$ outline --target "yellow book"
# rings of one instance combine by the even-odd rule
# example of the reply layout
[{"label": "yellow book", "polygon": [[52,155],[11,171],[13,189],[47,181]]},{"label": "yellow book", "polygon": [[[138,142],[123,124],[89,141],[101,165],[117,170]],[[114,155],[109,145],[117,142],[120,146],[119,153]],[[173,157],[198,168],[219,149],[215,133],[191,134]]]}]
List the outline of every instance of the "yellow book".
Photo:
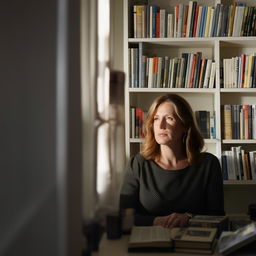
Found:
[{"label": "yellow book", "polygon": [[208,8],[206,22],[205,32],[204,36],[207,37],[208,37],[209,33],[210,21],[211,16],[212,8],[211,6],[208,6]]},{"label": "yellow book", "polygon": [[142,38],[142,13],[143,5],[137,5],[136,8],[136,38]]},{"label": "yellow book", "polygon": [[246,79],[245,88],[249,88],[250,86],[250,80],[251,72],[252,64],[253,56],[251,55],[249,56],[248,57],[248,66],[246,74]]},{"label": "yellow book", "polygon": [[233,29],[234,19],[236,7],[235,4],[232,4],[230,7],[230,16],[228,30],[228,35],[229,37],[232,36]]}]

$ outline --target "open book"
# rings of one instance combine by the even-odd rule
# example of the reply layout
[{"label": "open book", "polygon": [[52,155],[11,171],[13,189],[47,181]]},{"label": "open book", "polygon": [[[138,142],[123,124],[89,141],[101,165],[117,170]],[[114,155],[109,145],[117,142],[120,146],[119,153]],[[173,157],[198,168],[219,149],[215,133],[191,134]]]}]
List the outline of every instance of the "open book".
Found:
[{"label": "open book", "polygon": [[170,229],[164,228],[160,226],[134,226],[132,229],[130,239],[128,245],[128,251],[132,252],[133,251],[170,251],[174,248],[201,249],[211,250],[213,246],[217,232],[217,228],[202,228],[198,227],[176,228]]},{"label": "open book", "polygon": [[133,226],[130,237],[128,246],[128,250],[129,252],[136,251],[153,251],[151,250],[160,251],[167,251],[172,250],[173,246],[173,243],[170,236],[170,229],[166,228],[164,228],[161,226]]},{"label": "open book", "polygon": [[218,249],[219,253],[226,255],[254,241],[256,241],[256,222],[249,224],[233,232],[224,232],[222,233],[218,242]]}]

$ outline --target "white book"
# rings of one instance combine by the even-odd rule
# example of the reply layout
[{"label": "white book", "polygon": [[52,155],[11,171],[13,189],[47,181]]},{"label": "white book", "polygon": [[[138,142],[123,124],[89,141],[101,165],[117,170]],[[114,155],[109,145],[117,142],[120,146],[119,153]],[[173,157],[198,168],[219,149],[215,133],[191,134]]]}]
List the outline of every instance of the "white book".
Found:
[{"label": "white book", "polygon": [[233,67],[232,63],[232,59],[228,59],[228,73],[227,71],[228,77],[228,88],[233,88],[233,70],[232,72],[233,68],[231,67]]},{"label": "white book", "polygon": [[153,58],[149,58],[149,62],[148,77],[148,88],[152,88],[153,86]]},{"label": "white book", "polygon": [[174,32],[173,25],[173,14],[168,14],[167,17],[168,17],[167,26],[167,36],[168,38],[172,38],[173,36],[173,30]]},{"label": "white book", "polygon": [[164,9],[160,9],[160,38],[165,38],[166,36],[166,10]]},{"label": "white book", "polygon": [[134,38],[137,38],[137,30],[136,32],[137,28],[137,19],[136,15],[137,7],[135,4],[133,7],[133,26],[134,24],[133,28],[134,34],[133,33]]},{"label": "white book", "polygon": [[173,66],[174,59],[170,59],[169,61],[169,65],[168,78],[168,82],[167,87],[170,88],[171,86],[171,77]]},{"label": "white book", "polygon": [[214,62],[212,62],[211,71],[210,75],[209,84],[208,88],[214,88],[214,84],[216,71],[216,63]]},{"label": "white book", "polygon": [[235,57],[232,57],[232,88],[236,88],[236,61]]},{"label": "white book", "polygon": [[174,58],[172,63],[171,78],[170,84],[170,88],[174,88],[175,87],[174,82],[174,66],[177,62],[177,58]]},{"label": "white book", "polygon": [[208,88],[210,76],[211,71],[212,61],[211,59],[208,59],[206,69],[204,80],[203,88]]},{"label": "white book", "polygon": [[226,155],[227,162],[227,166],[228,178],[230,180],[236,180],[234,169],[233,165],[232,164],[232,157],[231,153],[232,155],[231,151],[226,150],[228,151],[223,151],[223,154]]},{"label": "white book", "polygon": [[187,20],[186,35],[186,37],[189,37],[190,28],[191,20],[192,11],[193,5],[193,1],[189,1],[188,13]]},{"label": "white book", "polygon": [[202,11],[202,6],[199,6],[198,11],[198,17],[196,31],[196,35],[194,36],[199,37],[200,26],[201,22],[199,21],[201,21]]},{"label": "white book", "polygon": [[240,36],[242,28],[243,16],[244,16],[245,6],[237,6],[239,7],[238,11],[237,26],[235,31],[235,35],[232,36]]},{"label": "white book", "polygon": [[256,180],[256,151],[250,151],[249,154],[249,158],[251,170],[251,174],[252,180]]}]

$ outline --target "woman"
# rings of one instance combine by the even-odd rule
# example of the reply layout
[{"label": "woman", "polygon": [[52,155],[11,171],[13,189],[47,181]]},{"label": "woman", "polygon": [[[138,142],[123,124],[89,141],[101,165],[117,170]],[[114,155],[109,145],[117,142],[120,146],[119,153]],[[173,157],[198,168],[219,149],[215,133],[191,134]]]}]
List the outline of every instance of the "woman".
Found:
[{"label": "woman", "polygon": [[204,142],[196,124],[192,109],[188,103],[180,96],[173,94],[167,94],[157,98],[153,103],[149,110],[144,128],[145,138],[141,152],[135,156],[131,158],[127,166],[126,173],[120,197],[120,209],[131,208],[135,208],[135,225],[159,225],[170,228],[180,226],[187,226],[190,217],[194,214],[213,215],[224,215],[223,183],[220,165],[218,159],[213,155],[202,151],[204,146]]}]

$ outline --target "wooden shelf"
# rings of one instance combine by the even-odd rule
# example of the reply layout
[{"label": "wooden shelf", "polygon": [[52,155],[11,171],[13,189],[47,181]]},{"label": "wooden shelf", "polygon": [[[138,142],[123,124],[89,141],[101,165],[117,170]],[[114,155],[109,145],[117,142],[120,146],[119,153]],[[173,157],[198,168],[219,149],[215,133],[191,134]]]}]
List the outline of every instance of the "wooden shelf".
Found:
[{"label": "wooden shelf", "polygon": [[256,180],[226,180],[222,183],[224,183],[224,185],[256,185]]},{"label": "wooden shelf", "polygon": [[219,90],[215,89],[199,88],[129,88],[129,92],[143,92],[147,93],[158,92],[176,92],[199,93],[205,94],[208,93],[212,94],[217,92]]},{"label": "wooden shelf", "polygon": [[241,140],[235,139],[231,139],[233,140],[222,140],[222,143],[225,144],[256,144],[256,140],[255,139]]}]

